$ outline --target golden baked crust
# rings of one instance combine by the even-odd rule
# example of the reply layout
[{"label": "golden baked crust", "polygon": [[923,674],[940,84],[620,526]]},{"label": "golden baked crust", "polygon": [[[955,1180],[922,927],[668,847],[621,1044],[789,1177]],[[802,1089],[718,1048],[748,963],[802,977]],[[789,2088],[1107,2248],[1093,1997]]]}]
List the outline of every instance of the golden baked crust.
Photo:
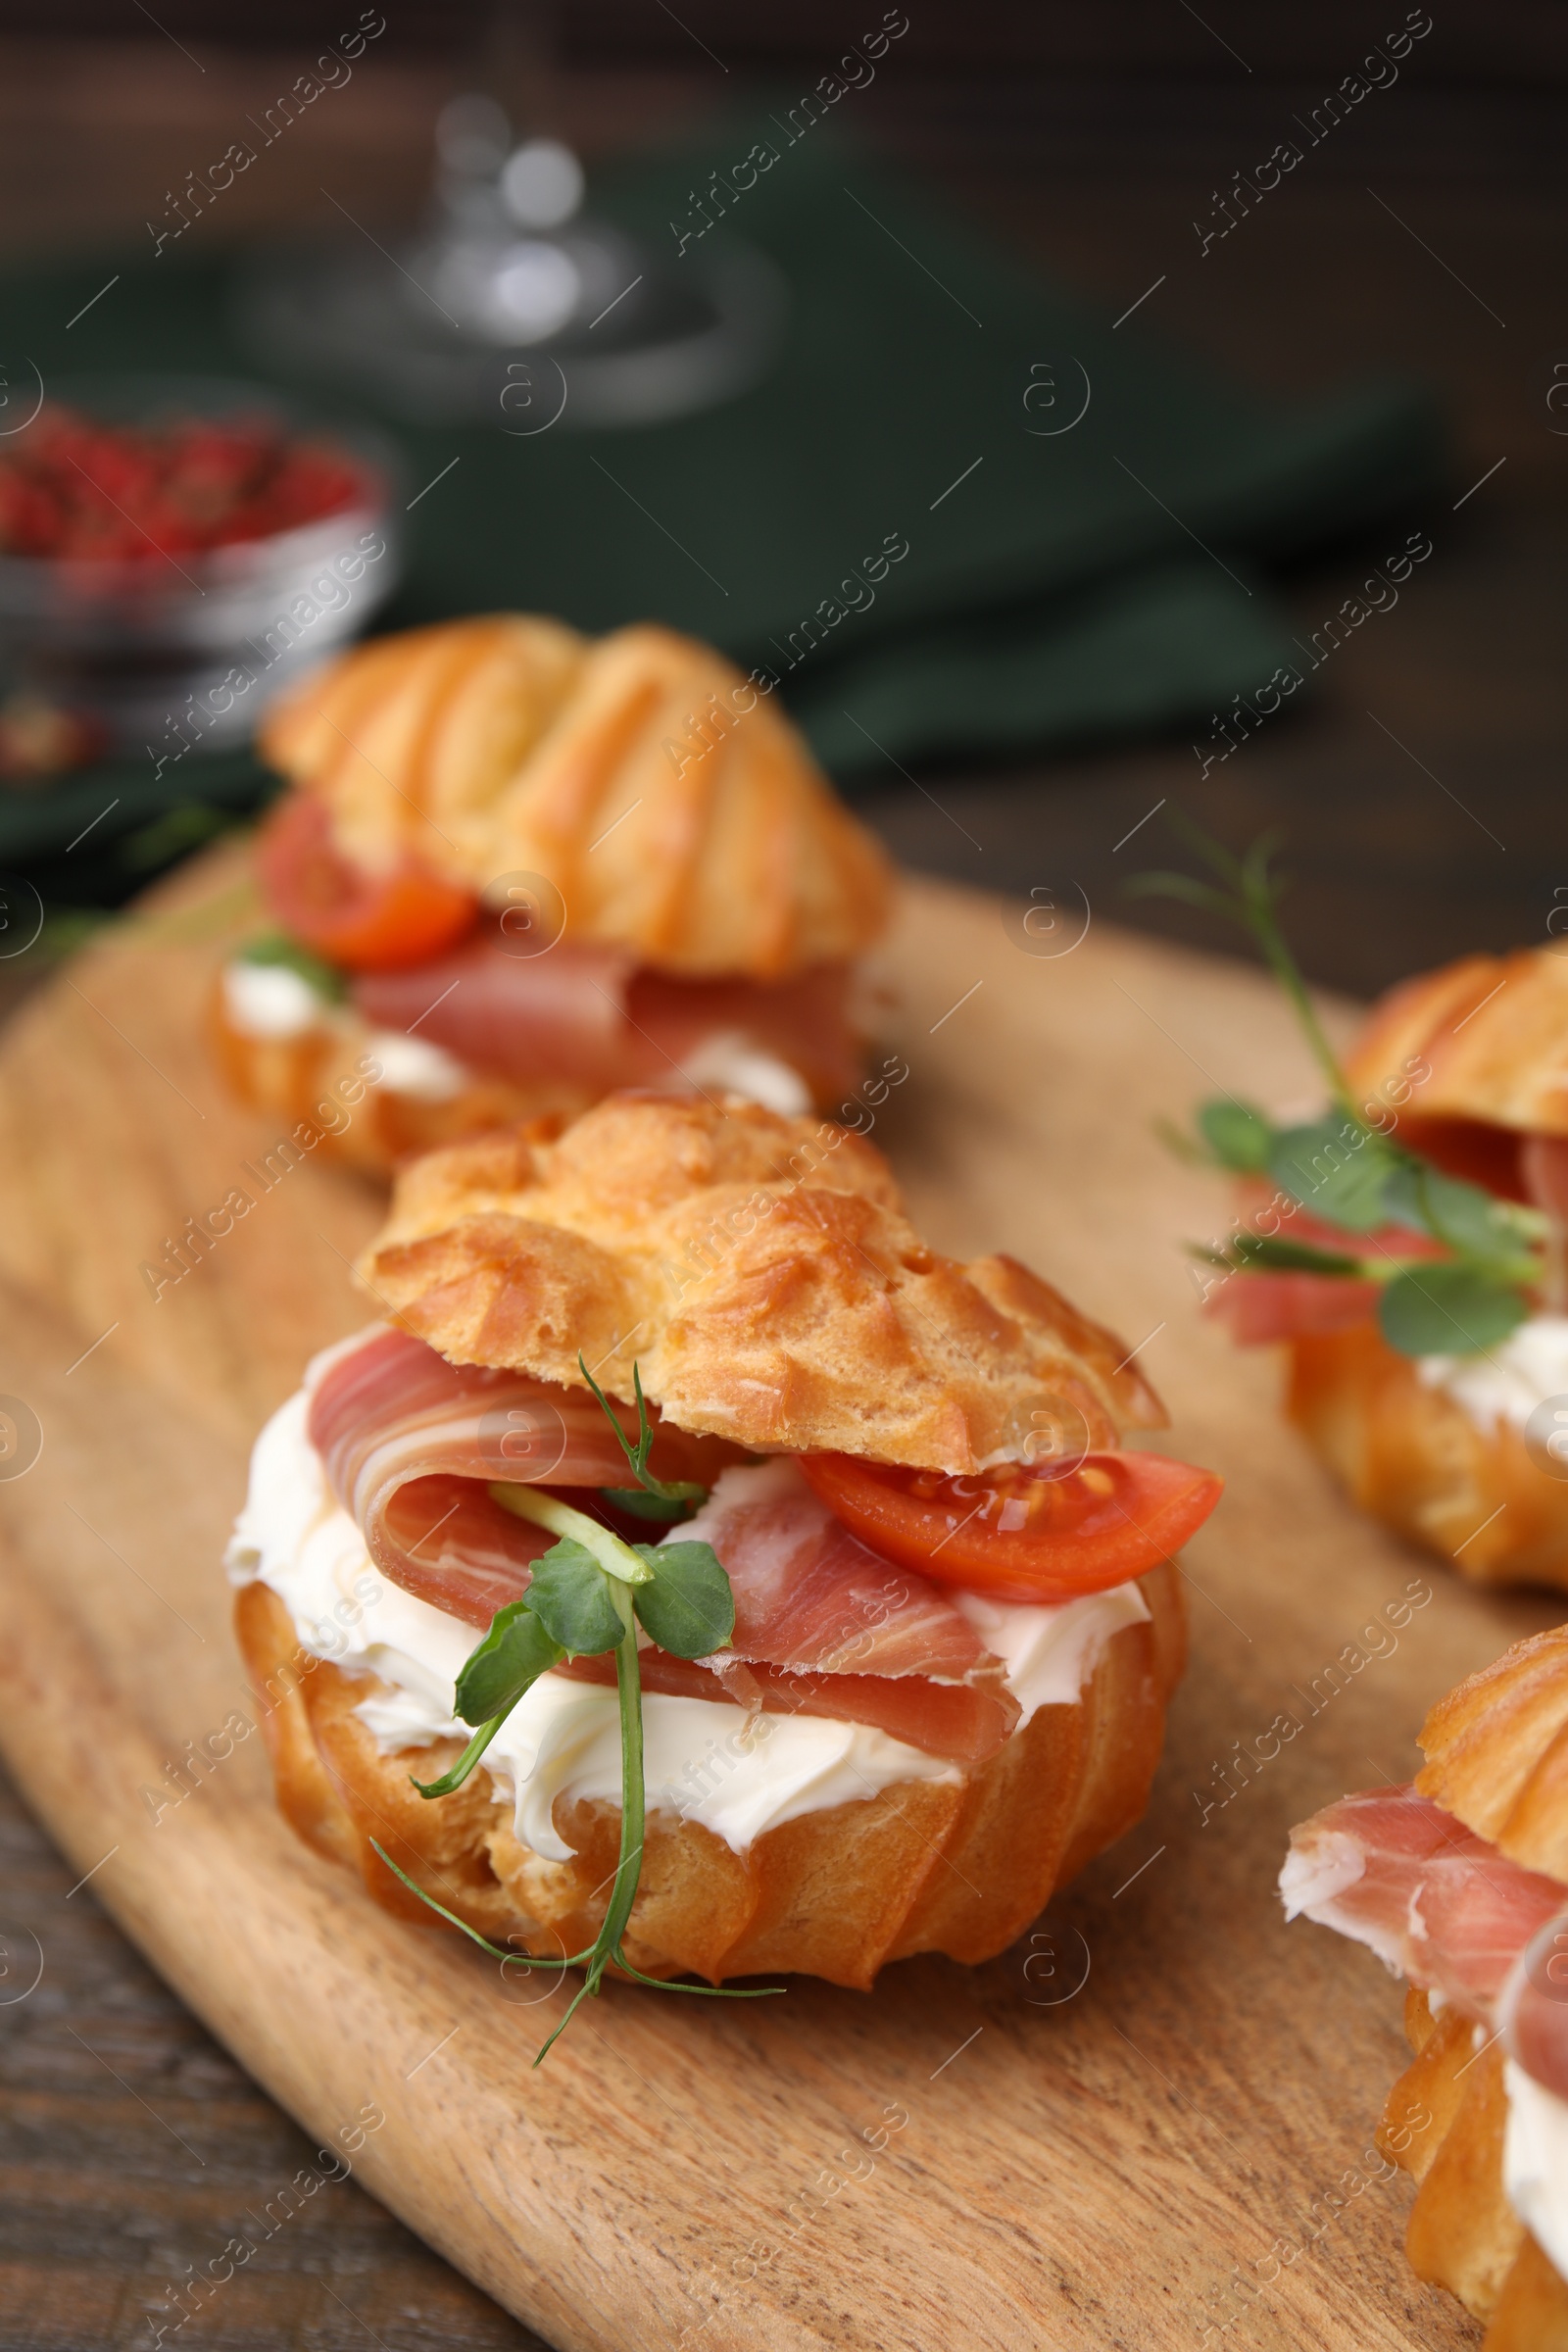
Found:
[{"label": "golden baked crust", "polygon": [[278,700],[265,716],[257,744],[270,766],[325,799],[344,846],[371,866],[385,866],[410,848],[433,862],[496,803],[553,721],[580,673],[589,646],[577,632],[545,617],[504,614],[450,622],[381,637],[340,655]]},{"label": "golden baked crust", "polygon": [[1431,1075],[1419,1082],[1409,1106],[1418,1118],[1457,1118],[1483,1121],[1518,1131],[1568,1134],[1568,957],[1543,946],[1500,956],[1474,955],[1402,983],[1379,1001],[1347,1062],[1352,1086],[1373,1095],[1416,1058],[1430,1063]]},{"label": "golden baked crust", "polygon": [[832,1450],[960,1473],[1065,1442],[1107,1446],[1127,1426],[1161,1426],[1164,1410],[1115,1340],[1015,1260],[996,1255],[961,1265],[930,1251],[909,1225],[887,1161],[870,1144],[838,1127],[780,1116],[751,1103],[623,1094],[608,1099],[560,1134],[542,1122],[430,1155],[400,1175],[387,1226],[360,1262],[365,1286],[399,1322],[453,1360],[518,1369],[559,1384],[580,1386],[579,1349],[608,1391],[630,1397],[635,1360],[646,1392],[678,1426],[762,1449]]},{"label": "golden baked crust", "polygon": [[1291,1341],[1287,1411],[1361,1506],[1478,1584],[1532,1583],[1568,1591],[1568,1481],[1549,1477],[1534,1462],[1517,1428],[1505,1420],[1483,1430],[1443,1390],[1422,1384],[1413,1360],[1390,1348],[1373,1323],[1340,1333],[1303,1336]]},{"label": "golden baked crust", "polygon": [[1427,1760],[1415,1787],[1518,1864],[1568,1884],[1568,1626],[1559,1626],[1514,1643],[1494,1661],[1460,1684],[1435,1705],[1421,1730],[1420,1744]]},{"label": "golden baked crust", "polygon": [[1502,2158],[1506,2109],[1502,2053],[1496,2043],[1477,2055],[1474,2028],[1454,2011],[1434,2020],[1425,1993],[1413,1988],[1406,1994],[1405,2031],[1417,2057],[1391,2091],[1378,2134],[1378,2146],[1420,2183],[1406,2229],[1406,2253],[1418,2276],[1454,2293],[1477,2318],[1491,2322],[1482,2352],[1568,2352],[1568,2287],[1516,2217],[1503,2188]]},{"label": "golden baked crust", "polygon": [[690,975],[777,979],[815,963],[852,959],[881,932],[889,912],[892,869],[875,839],[849,814],[781,712],[712,649],[656,626],[627,627],[593,643],[550,620],[500,614],[387,637],[346,654],[287,696],[269,716],[259,740],[266,759],[329,804],[337,838],[362,863],[384,868],[409,852],[451,879],[481,891],[504,875],[544,875],[564,899],[567,938],[630,947],[648,965]]},{"label": "golden baked crust", "polygon": [[[1185,1625],[1176,1571],[1164,1564],[1140,1581],[1154,1620],[1114,1634],[1077,1704],[1043,1707],[996,1757],[953,1783],[899,1783],[873,1798],[805,1815],[770,1831],[740,1854],[699,1824],[658,1810],[649,1815],[641,1883],[626,1942],[632,1965],[651,1975],[693,1973],[710,1980],[794,1970],[866,1989],[885,1961],[931,1949],[976,1964],[1006,1948],[1081,1865],[1141,1818],[1162,1740],[1165,1706],[1184,1660]],[[372,1895],[396,1914],[429,1924],[431,1916],[370,1849],[374,1838],[421,1886],[491,1939],[549,1955],[589,1945],[602,1919],[619,1843],[619,1806],[558,1800],[555,1825],[574,1857],[556,1863],[519,1844],[482,1765],[454,1797],[427,1803],[409,1785],[411,1769],[426,1779],[457,1757],[452,1741],[384,1755],[352,1711],[381,1684],[299,1652],[287,1607],[265,1584],[251,1584],[236,1596],[238,1643],[263,1709],[281,1811],[304,1839],[327,1858],[359,1867]]]}]

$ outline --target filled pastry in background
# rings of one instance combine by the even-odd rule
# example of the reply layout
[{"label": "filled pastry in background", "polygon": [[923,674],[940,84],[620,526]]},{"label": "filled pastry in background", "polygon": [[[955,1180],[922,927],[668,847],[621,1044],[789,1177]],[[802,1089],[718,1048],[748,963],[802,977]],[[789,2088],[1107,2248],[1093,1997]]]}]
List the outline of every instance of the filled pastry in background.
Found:
[{"label": "filled pastry in background", "polygon": [[[444,1150],[407,1168],[361,1272],[390,1320],[324,1353],[260,1438],[231,1553],[240,1643],[267,1712],[280,1806],[300,1834],[409,1916],[426,1899],[498,1943],[662,1978],[799,1970],[863,1988],[887,1960],[933,1948],[977,1963],[1012,1941],[1060,1884],[1142,1815],[1186,1641],[1173,1555],[1214,1507],[1216,1476],[1123,1444],[1166,1417],[1120,1344],[1013,1259],[945,1260],[918,1240],[882,1154],[847,1131],[741,1102],[613,1096],[563,1130],[548,1120]],[[623,1809],[628,1708],[639,1686],[648,1821]],[[572,1633],[603,1600],[604,1570],[627,1632]],[[618,1916],[616,1845],[643,1857]],[[656,1583],[614,1590],[628,1545]],[[637,1470],[639,1395],[653,1438]]]},{"label": "filled pastry in background", "polygon": [[255,849],[256,874],[277,930],[245,945],[222,971],[211,1014],[220,1063],[241,1098],[290,1120],[308,1118],[316,1102],[368,1059],[381,1071],[362,1111],[326,1148],[368,1169],[519,1116],[577,1111],[613,1089],[638,1086],[742,1093],[786,1113],[838,1106],[860,1078],[862,1050],[850,1001],[855,962],[887,922],[891,870],[877,843],[841,806],[799,736],[760,689],[710,649],[654,626],[629,627],[593,642],[547,618],[499,614],[384,637],[330,663],[268,713],[259,748],[293,785],[269,815]]},{"label": "filled pastry in background", "polygon": [[1485,2352],[1560,2352],[1568,2343],[1568,1627],[1519,1642],[1438,1703],[1420,1733],[1426,1765],[1409,1788],[1379,1787],[1332,1804],[1295,1832],[1280,1883],[1289,1918],[1302,1914],[1367,1945],[1408,1981],[1404,2026],[1416,2058],[1388,2097],[1378,2145],[1421,2183],[1406,2230],[1407,2255],[1420,2277],[1449,2290],[1489,2326]]},{"label": "filled pastry in background", "polygon": [[1328,1043],[1278,927],[1265,853],[1217,866],[1227,853],[1200,844],[1233,891],[1209,894],[1256,934],[1292,997],[1323,1073],[1327,1107],[1280,1117],[1227,1096],[1201,1105],[1198,1118],[1200,1153],[1241,1179],[1232,1230],[1198,1251],[1204,1305],[1242,1345],[1284,1343],[1289,1359],[1286,1410],[1361,1505],[1478,1583],[1536,1582],[1568,1590],[1568,959],[1549,948],[1469,957],[1394,989],[1374,1009],[1342,1067]]}]

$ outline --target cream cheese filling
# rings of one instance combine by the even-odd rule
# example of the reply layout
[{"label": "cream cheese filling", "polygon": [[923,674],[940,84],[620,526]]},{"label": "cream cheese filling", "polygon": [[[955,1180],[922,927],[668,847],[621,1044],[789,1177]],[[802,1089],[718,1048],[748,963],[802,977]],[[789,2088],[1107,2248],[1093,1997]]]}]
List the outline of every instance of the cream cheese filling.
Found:
[{"label": "cream cheese filling", "polygon": [[374,1083],[383,1090],[425,1102],[449,1102],[464,1092],[472,1080],[468,1068],[445,1049],[405,1032],[376,1029],[366,1040],[366,1050],[379,1064],[381,1075]]},{"label": "cream cheese filling", "polygon": [[281,1041],[298,1037],[327,1023],[334,1008],[300,972],[285,964],[263,964],[239,957],[229,961],[222,971],[223,1005],[228,1025],[240,1035],[263,1041]]},{"label": "cream cheese filling", "polygon": [[1568,2104],[1508,2060],[1503,2070],[1508,2108],[1503,2156],[1504,2186],[1513,2208],[1560,2276],[1568,2280]]},{"label": "cream cheese filling", "polygon": [[681,1073],[697,1091],[716,1090],[733,1092],[784,1116],[802,1116],[813,1107],[809,1090],[795,1068],[740,1031],[723,1031],[702,1041],[681,1066]]},{"label": "cream cheese filling", "polygon": [[[253,1453],[250,1488],[224,1561],[234,1584],[264,1581],[284,1600],[304,1650],[386,1685],[354,1710],[385,1753],[469,1733],[454,1714],[456,1679],[479,1637],[474,1628],[397,1588],[373,1566],[356,1523],[336,1503],[307,1433],[309,1391],[301,1390],[264,1427]],[[961,1784],[963,1769],[868,1726],[808,1715],[752,1714],[730,1701],[649,1692],[643,1698],[648,1807],[698,1822],[738,1851],[781,1823],[917,1780]],[[618,1802],[622,1784],[616,1691],[551,1673],[541,1677],[498,1733],[484,1756],[499,1802],[511,1803],[517,1839],[548,1859],[566,1860],[572,1851],[554,1826],[557,1799]],[[1029,1716],[1042,1704],[1074,1702],[1112,1634],[1150,1617],[1140,1590],[1134,1583],[1054,1607],[1023,1606],[956,1595],[988,1645],[1006,1664],[1008,1685]],[[765,1466],[724,1473],[728,1480],[772,1477]],[[318,1377],[336,1349],[311,1367]]]},{"label": "cream cheese filling", "polygon": [[1436,1355],[1417,1359],[1418,1376],[1424,1386],[1439,1389],[1450,1397],[1476,1426],[1491,1435],[1504,1421],[1522,1430],[1536,1410],[1549,1399],[1568,1396],[1568,1315],[1547,1313],[1532,1316],[1486,1352],[1467,1356]]},{"label": "cream cheese filling", "polygon": [[[231,959],[222,972],[223,1005],[228,1025],[238,1034],[262,1042],[284,1043],[320,1030],[343,1030],[348,1025],[344,1008],[320,994],[304,975],[287,965],[253,963],[242,958]],[[472,1082],[468,1068],[448,1051],[426,1040],[402,1031],[375,1029],[366,1039],[367,1050],[380,1067],[374,1086],[412,1100],[434,1103],[453,1100]]]}]

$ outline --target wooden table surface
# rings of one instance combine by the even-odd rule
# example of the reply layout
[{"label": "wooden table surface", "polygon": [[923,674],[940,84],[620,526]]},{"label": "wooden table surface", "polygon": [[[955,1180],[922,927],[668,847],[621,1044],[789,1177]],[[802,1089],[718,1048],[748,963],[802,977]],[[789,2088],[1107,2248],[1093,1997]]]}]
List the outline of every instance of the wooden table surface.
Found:
[{"label": "wooden table surface", "polygon": [[[1502,457],[1503,468],[1442,522],[1425,591],[1346,647],[1313,713],[1251,744],[1200,789],[1185,743],[980,773],[921,772],[938,804],[898,780],[869,808],[906,859],[966,880],[1080,880],[1102,912],[1199,935],[1181,916],[1117,904],[1124,833],[1162,798],[1175,797],[1239,839],[1276,819],[1291,830],[1298,937],[1315,977],[1357,992],[1462,948],[1539,937],[1568,868],[1560,815],[1568,584],[1561,562],[1568,450],[1542,405],[1539,361],[1568,352],[1566,209],[1520,73],[1466,71],[1462,40],[1446,87],[1404,90],[1361,117],[1317,173],[1204,271],[1187,270],[1168,326],[1250,380],[1301,392],[1382,364],[1417,368],[1447,387],[1461,456],[1453,501]],[[97,2352],[147,2340],[144,2288],[191,2259],[212,2208],[215,2149],[224,2194],[251,2205],[298,2163],[302,2138],[144,1965],[16,1799],[5,1793],[0,2036],[0,2352]],[[1118,309],[1166,267],[1196,206],[1248,154],[1267,105],[1332,86],[1362,31],[1343,10],[1321,20],[1322,57],[1298,62],[1295,91],[1275,73],[1126,93],[1104,80],[930,73],[905,95],[889,79],[865,101],[874,130],[1014,243]],[[151,34],[145,43],[11,43],[0,82],[0,192],[14,251],[134,234],[149,194],[178,176],[225,113],[277,85],[277,54],[205,50],[201,75]],[[349,2181],[316,2203],[198,2340],[254,2352],[383,2342],[392,2352],[534,2341]],[[326,160],[374,220],[406,219],[418,194],[442,71],[404,58],[361,69],[353,116],[318,110],[282,173],[245,192],[244,229],[309,219]],[[670,60],[566,78],[569,127],[592,148],[704,108],[720,85],[706,62]],[[1360,576],[1348,558],[1294,584],[1299,618],[1314,626]],[[48,1943],[44,1981],[27,2001],[6,2003],[31,1934]],[[1417,244],[1376,213],[1368,183],[1422,236]],[[202,2144],[199,2167],[173,2135]]]}]

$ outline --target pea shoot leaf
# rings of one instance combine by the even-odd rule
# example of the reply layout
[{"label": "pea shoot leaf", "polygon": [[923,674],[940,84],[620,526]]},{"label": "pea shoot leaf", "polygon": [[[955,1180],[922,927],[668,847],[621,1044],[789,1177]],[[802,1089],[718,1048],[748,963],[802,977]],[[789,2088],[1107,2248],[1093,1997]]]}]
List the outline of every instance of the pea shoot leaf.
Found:
[{"label": "pea shoot leaf", "polygon": [[1384,1190],[1384,1204],[1390,1222],[1417,1232],[1434,1232],[1423,1179],[1426,1172],[1425,1163],[1405,1155],[1390,1174]]},{"label": "pea shoot leaf", "polygon": [[1508,1205],[1477,1186],[1450,1177],[1431,1166],[1418,1167],[1415,1180],[1428,1228],[1461,1254],[1484,1260],[1516,1260],[1521,1253],[1522,1239]]},{"label": "pea shoot leaf", "polygon": [[[693,1501],[684,1496],[659,1494],[640,1488],[602,1488],[600,1493],[604,1500],[614,1508],[631,1516],[654,1521],[672,1522],[689,1517],[693,1508]],[[697,1494],[700,1498],[704,1491],[698,1489]]]},{"label": "pea shoot leaf", "polygon": [[550,1638],[567,1655],[596,1655],[618,1645],[625,1628],[609,1592],[607,1576],[585,1544],[568,1536],[560,1541],[534,1564],[528,1591],[521,1605],[536,1616]]},{"label": "pea shoot leaf", "polygon": [[1408,1356],[1479,1353],[1505,1338],[1529,1315],[1528,1301],[1517,1288],[1473,1263],[1442,1261],[1401,1272],[1386,1289],[1379,1303],[1379,1327],[1390,1346]]},{"label": "pea shoot leaf", "polygon": [[653,1584],[633,1588],[633,1603],[638,1619],[660,1647],[688,1660],[704,1657],[724,1646],[733,1636],[735,1617],[733,1592],[728,1576],[710,1544],[691,1541],[634,1547],[655,1572]]},{"label": "pea shoot leaf", "polygon": [[1266,1115],[1251,1105],[1226,1098],[1216,1098],[1200,1105],[1197,1113],[1197,1126],[1214,1157],[1225,1167],[1239,1173],[1264,1173],[1268,1168],[1275,1131]]},{"label": "pea shoot leaf", "polygon": [[529,1596],[506,1605],[497,1614],[484,1638],[466,1661],[457,1681],[457,1708],[462,1721],[481,1727],[509,1712],[544,1671],[561,1663],[566,1653],[564,1645],[553,1639],[538,1614],[528,1606]]},{"label": "pea shoot leaf", "polygon": [[1312,1213],[1351,1231],[1369,1231],[1388,1221],[1386,1194],[1389,1181],[1399,1163],[1395,1152],[1377,1135],[1335,1113],[1320,1120],[1283,1131],[1276,1137],[1269,1162],[1275,1181]]}]

